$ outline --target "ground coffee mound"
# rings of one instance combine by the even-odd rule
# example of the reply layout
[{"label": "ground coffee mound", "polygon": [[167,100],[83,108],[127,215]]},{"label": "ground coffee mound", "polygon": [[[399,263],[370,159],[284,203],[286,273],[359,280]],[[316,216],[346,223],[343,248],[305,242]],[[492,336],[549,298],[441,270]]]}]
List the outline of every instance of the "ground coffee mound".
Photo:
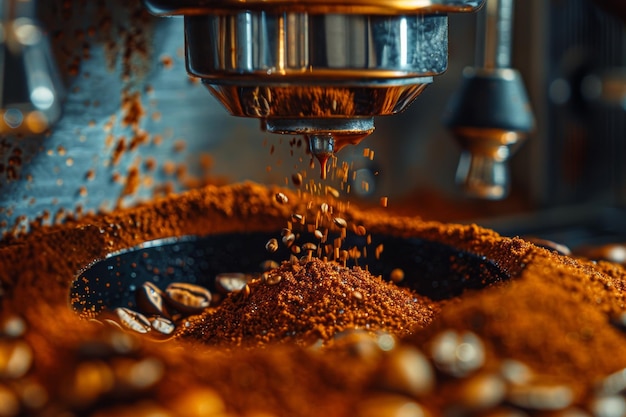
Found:
[{"label": "ground coffee mound", "polygon": [[333,262],[324,262],[317,258],[306,259],[296,262],[285,262],[279,267],[265,274],[262,278],[251,282],[246,294],[229,297],[216,310],[210,309],[196,319],[184,331],[184,335],[212,345],[230,345],[251,346],[282,342],[310,345],[317,341],[326,342],[342,331],[358,328],[370,331],[387,331],[402,337],[429,324],[438,308],[429,300],[377,277],[360,268],[347,268]]},{"label": "ground coffee mound", "polygon": [[[341,264],[309,260],[289,262],[248,284],[248,289],[232,293],[216,307],[182,321],[178,338],[164,342],[76,316],[69,306],[69,287],[81,270],[110,253],[154,239],[175,236],[241,232],[254,230],[278,233],[293,213],[307,214],[322,201],[307,200],[290,191],[248,183],[197,190],[136,207],[33,230],[29,235],[4,241],[0,250],[0,416],[311,416],[536,415],[624,415],[626,408],[625,270],[619,265],[564,257],[520,239],[503,237],[477,226],[425,222],[416,218],[387,216],[383,211],[365,210],[330,200],[335,216],[345,220],[348,227],[361,225],[367,232],[434,241],[490,260],[511,279],[437,303],[382,281],[361,269],[345,269]],[[290,203],[276,202],[276,193],[283,192]],[[419,278],[405,270],[405,280]],[[220,337],[231,339],[228,344],[221,344]]]}]

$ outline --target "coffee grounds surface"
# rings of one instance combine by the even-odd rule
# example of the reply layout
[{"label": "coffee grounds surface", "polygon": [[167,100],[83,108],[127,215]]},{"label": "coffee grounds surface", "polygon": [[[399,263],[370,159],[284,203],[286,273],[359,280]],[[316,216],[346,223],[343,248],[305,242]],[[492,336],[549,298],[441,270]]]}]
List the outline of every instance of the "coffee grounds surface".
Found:
[{"label": "coffee grounds surface", "polygon": [[279,267],[267,273],[264,277],[249,283],[249,293],[229,297],[216,309],[211,309],[190,322],[190,326],[184,330],[184,335],[211,345],[229,345],[252,346],[281,342],[308,345],[317,341],[328,342],[336,334],[349,329],[362,329],[370,331],[386,331],[401,337],[429,324],[437,311],[436,305],[426,298],[374,276],[359,267],[350,268],[316,258],[306,259],[296,262],[285,262]]},{"label": "coffee grounds surface", "polygon": [[[195,234],[234,233],[250,230],[279,232],[292,213],[303,213],[320,201],[308,201],[292,191],[246,183],[219,187],[211,186],[107,214],[91,215],[56,226],[36,228],[28,235],[1,242],[0,254],[0,415],[15,416],[123,416],[127,415],[194,416],[269,416],[498,415],[563,415],[574,412],[595,415],[624,403],[626,358],[625,311],[626,273],[621,265],[562,256],[519,238],[504,237],[476,225],[441,224],[412,217],[398,217],[331,201],[337,213],[351,225],[363,225],[369,232],[434,241],[490,259],[510,280],[478,290],[470,290],[444,302],[433,302],[392,286],[360,269],[344,269],[342,265],[319,261],[288,262],[269,272],[270,277],[282,276],[278,284],[268,285],[267,279],[249,283],[249,291],[230,294],[219,307],[184,321],[176,339],[161,342],[113,326],[80,318],[69,307],[69,286],[84,268],[111,253],[154,239]],[[274,197],[279,190],[289,198],[289,204],[279,204]],[[380,326],[370,333],[367,324]]]}]

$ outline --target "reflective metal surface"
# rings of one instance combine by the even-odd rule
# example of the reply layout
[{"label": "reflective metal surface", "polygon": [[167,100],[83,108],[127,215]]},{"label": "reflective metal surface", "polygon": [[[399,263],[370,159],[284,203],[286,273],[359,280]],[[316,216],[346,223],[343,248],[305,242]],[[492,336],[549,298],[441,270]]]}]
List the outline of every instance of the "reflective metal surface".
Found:
[{"label": "reflective metal surface", "polygon": [[64,93],[59,73],[50,48],[49,39],[37,19],[35,11],[36,4],[35,0],[7,0],[0,3],[0,133],[40,134],[50,127],[61,116],[61,103]]}]

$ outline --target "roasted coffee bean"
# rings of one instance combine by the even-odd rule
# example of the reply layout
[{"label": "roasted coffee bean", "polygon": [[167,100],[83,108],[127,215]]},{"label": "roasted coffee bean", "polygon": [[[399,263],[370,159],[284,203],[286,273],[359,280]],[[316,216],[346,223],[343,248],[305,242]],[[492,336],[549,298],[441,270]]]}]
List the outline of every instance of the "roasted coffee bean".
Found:
[{"label": "roasted coffee bean", "polygon": [[212,298],[211,292],[207,289],[201,286],[189,283],[171,283],[166,288],[165,293],[167,296],[167,302],[178,311],[188,314],[196,314],[201,312],[210,305]]},{"label": "roasted coffee bean", "polygon": [[0,333],[5,336],[11,338],[17,338],[23,336],[26,331],[26,322],[20,317],[16,315],[13,315],[6,318],[2,323]]},{"label": "roasted coffee bean", "polygon": [[302,250],[312,252],[317,250],[317,245],[316,245],[313,243],[308,242],[306,243],[305,243],[301,246]]},{"label": "roasted coffee bean", "polygon": [[358,403],[356,417],[379,417],[383,416],[406,417],[422,417],[430,415],[422,406],[413,400],[404,396],[391,394],[374,394],[363,399]]},{"label": "roasted coffee bean", "polygon": [[260,266],[262,272],[263,271],[269,271],[277,268],[281,265],[277,262],[272,260],[265,260],[267,261],[263,261]]},{"label": "roasted coffee bean", "polygon": [[506,382],[498,375],[488,374],[476,374],[462,381],[454,399],[455,403],[467,411],[476,412],[487,410],[501,404],[505,397],[507,390]]},{"label": "roasted coffee bean", "polygon": [[320,240],[324,238],[324,233],[319,230],[315,230],[314,232],[314,236],[318,239]]},{"label": "roasted coffee bean", "polygon": [[542,410],[546,411],[555,410],[561,410],[570,407],[574,400],[574,394],[572,390],[569,386],[556,383],[538,381],[534,380],[530,383],[522,385],[514,385],[510,386],[507,396],[507,400],[514,405],[529,410]]},{"label": "roasted coffee bean", "polygon": [[390,276],[391,281],[395,283],[398,283],[404,280],[404,272],[401,268],[396,268],[391,271]]},{"label": "roasted coffee bean", "polygon": [[161,360],[153,357],[148,357],[138,360],[127,358],[120,358],[113,362],[113,370],[120,384],[134,390],[143,390],[152,386],[159,382],[163,377],[165,373],[165,367]]},{"label": "roasted coffee bean", "polygon": [[411,346],[403,346],[391,351],[381,363],[380,374],[377,378],[380,387],[384,389],[417,397],[423,396],[429,394],[432,390],[435,384],[435,378],[434,371],[429,361],[423,353],[416,348]]},{"label": "roasted coffee bean", "polygon": [[268,285],[275,285],[281,282],[282,278],[282,276],[277,274],[263,274],[262,278],[264,283]]},{"label": "roasted coffee bean", "polygon": [[294,243],[295,239],[296,239],[295,234],[291,233],[288,234],[282,237],[282,243],[288,247],[289,247]]},{"label": "roasted coffee bean", "polygon": [[167,317],[171,316],[164,302],[163,296],[164,296],[163,292],[153,282],[146,282],[135,291],[135,297],[138,309],[142,312],[149,315],[161,315]]},{"label": "roasted coffee bean", "polygon": [[275,198],[278,203],[283,204],[287,204],[289,201],[288,197],[285,194],[281,192],[275,194]]},{"label": "roasted coffee bean", "polygon": [[216,286],[218,290],[226,294],[231,292],[235,292],[239,291],[244,288],[247,283],[247,278],[245,274],[241,273],[221,273],[216,276]]},{"label": "roasted coffee bean", "polygon": [[510,359],[505,359],[500,365],[500,374],[504,379],[507,383],[520,385],[529,383],[534,376],[534,372],[524,363],[516,360]]},{"label": "roasted coffee bean", "polygon": [[26,374],[31,368],[33,360],[33,352],[29,345],[24,340],[8,339],[0,339],[0,378],[15,379],[20,378]]},{"label": "roasted coffee bean", "polygon": [[326,214],[330,212],[330,207],[327,203],[323,203],[320,205],[320,209],[323,214]]},{"label": "roasted coffee bean", "polygon": [[626,392],[626,368],[625,368],[611,374],[607,376],[601,380],[596,384],[596,392],[602,395],[612,395],[621,393]]},{"label": "roasted coffee bean", "polygon": [[124,307],[119,307],[114,310],[114,313],[122,327],[126,328],[141,334],[146,334],[151,330],[151,326],[149,321],[144,315],[140,313]]},{"label": "roasted coffee bean", "polygon": [[436,335],[431,344],[431,355],[437,368],[442,371],[456,377],[463,377],[477,370],[483,366],[485,359],[485,353],[483,344],[479,337],[473,333],[468,331],[461,333],[452,330],[448,330]]},{"label": "roasted coffee bean", "polygon": [[335,225],[341,228],[345,228],[347,227],[347,223],[345,219],[338,217],[332,218]]},{"label": "roasted coffee bean", "polygon": [[216,392],[209,388],[196,388],[189,390],[182,390],[180,394],[172,400],[172,408],[176,416],[194,417],[221,416],[231,415],[226,413],[226,408],[222,397]]},{"label": "roasted coffee bean", "polygon": [[367,231],[365,227],[361,225],[360,225],[355,228],[355,234],[359,236],[365,236],[367,233]]},{"label": "roasted coffee bean", "polygon": [[153,330],[152,335],[157,335],[161,336],[166,337],[173,335],[175,328],[175,324],[170,320],[164,317],[156,316],[158,317],[153,317],[150,321]]},{"label": "roasted coffee bean", "polygon": [[20,414],[21,408],[20,401],[17,395],[10,387],[0,384],[0,416],[7,417],[12,417],[16,416]]},{"label": "roasted coffee bean", "polygon": [[303,178],[301,174],[300,173],[296,173],[292,175],[292,182],[294,186],[298,187],[302,184],[303,180]]},{"label": "roasted coffee bean", "polygon": [[268,252],[273,253],[277,251],[279,247],[279,245],[277,239],[273,238],[266,243],[265,247]]},{"label": "roasted coffee bean", "polygon": [[295,213],[291,215],[291,220],[295,223],[305,224],[304,223],[304,216],[300,214]]},{"label": "roasted coffee bean", "polygon": [[594,417],[622,417],[626,416],[626,398],[620,395],[609,395],[607,396],[601,396],[593,398],[589,403],[588,407],[593,416]]}]

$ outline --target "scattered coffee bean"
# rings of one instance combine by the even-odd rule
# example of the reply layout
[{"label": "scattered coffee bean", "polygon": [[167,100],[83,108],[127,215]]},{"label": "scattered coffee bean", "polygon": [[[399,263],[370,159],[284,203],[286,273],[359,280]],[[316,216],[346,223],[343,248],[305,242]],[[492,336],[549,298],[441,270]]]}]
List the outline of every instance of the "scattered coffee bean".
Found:
[{"label": "scattered coffee bean", "polygon": [[236,292],[242,290],[247,283],[247,279],[244,273],[221,273],[216,276],[216,285],[217,289],[224,293]]},{"label": "scattered coffee bean", "polygon": [[175,328],[175,324],[170,320],[164,317],[157,316],[150,320],[151,326],[153,330],[152,334],[165,336],[168,337],[173,335]]},{"label": "scattered coffee bean", "polygon": [[381,363],[379,382],[381,388],[408,395],[418,397],[426,395],[432,391],[435,383],[435,378],[434,371],[430,363],[424,354],[416,348],[411,346],[402,346],[390,352]]},{"label": "scattered coffee bean", "polygon": [[411,399],[400,395],[388,394],[376,394],[362,400],[358,405],[356,415],[358,417],[377,417],[386,416],[409,417],[423,417],[429,414],[423,407]]},{"label": "scattered coffee bean", "polygon": [[396,268],[391,271],[390,276],[391,281],[395,283],[398,283],[404,280],[405,275],[403,270],[399,268]]},{"label": "scattered coffee bean", "polygon": [[151,329],[151,325],[148,319],[144,315],[140,313],[124,307],[119,307],[114,310],[114,314],[117,318],[119,322],[124,328],[129,329],[138,333],[144,334],[148,333]]},{"label": "scattered coffee bean", "polygon": [[604,378],[596,384],[596,392],[602,395],[612,395],[624,392],[626,391],[626,367],[609,375]]},{"label": "scattered coffee bean", "polygon": [[329,213],[330,209],[330,208],[329,204],[325,203],[323,203],[320,205],[320,209],[323,214],[325,214]]},{"label": "scattered coffee bean", "polygon": [[291,180],[292,178],[292,183],[297,187],[298,187],[302,184],[303,180],[303,178],[301,174],[300,173],[296,173],[292,175]]},{"label": "scattered coffee bean", "polygon": [[197,314],[201,312],[210,305],[212,298],[211,292],[207,289],[198,285],[187,283],[172,283],[167,286],[165,291],[168,303],[177,310],[183,313],[192,314]]},{"label": "scattered coffee bean", "polygon": [[281,275],[277,275],[266,273],[267,274],[263,274],[263,282],[267,284],[268,285],[275,285],[281,282],[282,278],[282,276]]},{"label": "scattered coffee bean", "polygon": [[335,225],[341,228],[345,228],[347,227],[347,223],[345,219],[338,217],[332,218]]},{"label": "scattered coffee bean", "polygon": [[150,315],[160,315],[169,317],[170,313],[165,304],[163,298],[163,292],[153,282],[146,282],[135,291],[135,297],[138,309],[144,313]]},{"label": "scattered coffee bean", "polygon": [[593,416],[594,417],[622,417],[626,415],[626,398],[620,395],[610,395],[608,396],[601,396],[594,398],[589,402],[588,407]]},{"label": "scattered coffee bean", "polygon": [[510,386],[507,396],[507,400],[514,405],[529,410],[561,410],[571,406],[574,399],[574,394],[572,390],[569,386],[548,382],[534,381],[530,383],[522,385],[514,385]]},{"label": "scattered coffee bean", "polygon": [[30,370],[33,360],[33,352],[29,345],[24,340],[6,339],[0,339],[0,378],[13,379],[21,378],[23,376]]},{"label": "scattered coffee bean", "polygon": [[363,295],[360,291],[353,291],[352,293],[352,297],[358,301],[362,301],[364,296]]},{"label": "scattered coffee bean", "polygon": [[281,204],[287,204],[289,200],[287,196],[284,193],[280,192],[275,195],[275,197],[276,201]]},{"label": "scattered coffee bean", "polygon": [[324,238],[324,233],[319,230],[315,230],[314,232],[314,236],[318,239],[320,240]]},{"label": "scattered coffee bean", "polygon": [[266,243],[265,247],[268,252],[273,253],[277,251],[279,247],[277,239],[273,238]]},{"label": "scattered coffee bean", "polygon": [[473,333],[468,331],[463,333],[459,333],[453,330],[449,330],[441,333],[433,339],[431,347],[431,355],[437,368],[442,371],[456,377],[463,377],[475,371],[484,365],[485,355],[483,344],[479,337]]},{"label": "scattered coffee bean", "polygon": [[288,247],[289,247],[294,243],[295,239],[296,239],[295,234],[291,233],[282,237],[282,243]]},{"label": "scattered coffee bean", "polygon": [[281,265],[277,262],[272,260],[265,260],[267,261],[263,261],[260,266],[262,272],[263,271],[269,271],[277,268]]},{"label": "scattered coffee bean", "polygon": [[500,368],[500,374],[508,383],[520,385],[529,383],[534,376],[534,372],[524,363],[516,360],[510,359],[506,359],[501,363]]},{"label": "scattered coffee bean", "polygon": [[300,214],[295,213],[291,215],[291,220],[295,223],[305,224],[304,223],[304,216]]},{"label": "scattered coffee bean", "polygon": [[12,338],[17,338],[23,336],[26,330],[26,323],[20,316],[12,315],[4,320],[1,327],[1,334],[7,337]]},{"label": "scattered coffee bean", "polygon": [[21,408],[20,401],[17,395],[10,387],[0,384],[0,416],[12,417],[20,415]]},{"label": "scattered coffee bean", "polygon": [[307,242],[302,245],[302,250],[312,252],[317,250],[317,245],[316,245],[313,243]]},{"label": "scattered coffee bean", "polygon": [[467,411],[478,412],[492,408],[498,405],[504,400],[507,390],[506,383],[500,376],[492,374],[478,374],[470,377],[462,382],[458,390],[455,402]]},{"label": "scattered coffee bean", "polygon": [[365,236],[367,233],[367,231],[365,227],[361,225],[360,225],[355,228],[355,234],[359,236]]},{"label": "scattered coffee bean", "polygon": [[293,254],[296,255],[300,254],[301,252],[301,247],[296,245],[292,245],[290,249]]}]

